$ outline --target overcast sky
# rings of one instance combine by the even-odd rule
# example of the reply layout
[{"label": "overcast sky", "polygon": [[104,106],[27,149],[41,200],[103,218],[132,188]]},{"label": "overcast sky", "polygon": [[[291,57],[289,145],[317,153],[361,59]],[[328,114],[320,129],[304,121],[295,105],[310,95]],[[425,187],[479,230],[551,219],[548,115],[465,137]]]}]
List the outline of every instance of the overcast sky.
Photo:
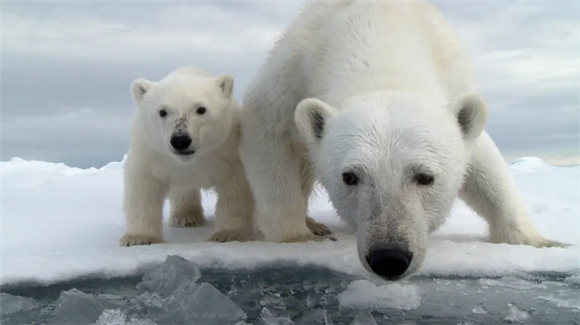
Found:
[{"label": "overcast sky", "polygon": [[[235,96],[241,101],[244,89],[276,38],[297,12],[303,2],[294,1],[162,2],[92,1],[82,2],[2,2],[2,147],[1,157],[4,162],[13,157],[64,163],[81,167],[100,167],[109,162],[121,160],[128,146],[129,123],[134,110],[129,84],[136,78],[158,79],[181,65],[197,65],[214,73],[227,72],[235,76]],[[580,58],[579,6],[577,1],[454,1],[435,2],[456,29],[470,50],[483,93],[491,107],[487,129],[508,161],[524,156],[537,156],[553,164],[577,164],[579,155],[579,90]]]}]

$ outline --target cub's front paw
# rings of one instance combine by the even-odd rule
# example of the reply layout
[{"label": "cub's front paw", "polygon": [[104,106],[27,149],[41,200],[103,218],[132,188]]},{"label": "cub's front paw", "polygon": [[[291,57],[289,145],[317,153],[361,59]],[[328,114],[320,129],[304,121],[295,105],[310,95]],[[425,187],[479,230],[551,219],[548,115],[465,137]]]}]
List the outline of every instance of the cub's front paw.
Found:
[{"label": "cub's front paw", "polygon": [[120,246],[126,246],[126,247],[138,245],[147,245],[165,243],[165,241],[161,238],[148,236],[144,236],[124,235],[119,241]]},{"label": "cub's front paw", "polygon": [[332,233],[330,229],[325,225],[321,223],[319,223],[312,218],[307,216],[306,218],[306,222],[307,226],[312,233],[317,236],[324,236],[331,235]]},{"label": "cub's front paw", "polygon": [[173,227],[195,227],[202,226],[206,224],[206,218],[202,212],[193,212],[195,213],[190,212],[190,213],[179,214],[177,213],[170,216],[170,225]]},{"label": "cub's front paw", "polygon": [[240,242],[244,242],[252,240],[253,232],[249,230],[220,230],[213,233],[208,239],[208,241],[224,243],[227,242],[233,242],[235,241]]}]

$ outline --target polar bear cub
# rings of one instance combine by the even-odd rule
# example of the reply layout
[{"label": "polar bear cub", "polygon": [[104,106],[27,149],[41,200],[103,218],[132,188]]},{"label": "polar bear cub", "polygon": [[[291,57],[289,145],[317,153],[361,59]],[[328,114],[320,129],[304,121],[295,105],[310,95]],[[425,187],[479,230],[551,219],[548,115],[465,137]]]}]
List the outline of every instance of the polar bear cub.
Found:
[{"label": "polar bear cub", "polygon": [[238,155],[239,127],[239,113],[241,109],[232,94],[234,83],[233,77],[227,74],[213,75],[196,67],[180,67],[161,80],[156,82],[140,78],[133,81],[131,88],[137,108],[132,124],[129,147],[124,173],[124,200],[123,205],[126,222],[125,235],[119,240],[122,246],[142,245],[164,242],[162,231],[164,202],[167,197],[170,203],[170,223],[174,226],[196,227],[206,224],[201,198],[201,189],[214,189],[218,196],[215,213],[215,231],[209,240],[220,242],[249,240],[253,232],[254,199]]}]

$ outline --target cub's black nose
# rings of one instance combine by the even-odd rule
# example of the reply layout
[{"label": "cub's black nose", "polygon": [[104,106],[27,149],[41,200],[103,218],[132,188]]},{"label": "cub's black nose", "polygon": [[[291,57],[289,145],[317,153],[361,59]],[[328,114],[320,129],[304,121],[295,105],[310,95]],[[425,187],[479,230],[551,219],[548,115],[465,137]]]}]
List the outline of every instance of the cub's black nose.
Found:
[{"label": "cub's black nose", "polygon": [[183,150],[187,149],[191,144],[192,143],[192,139],[187,135],[174,135],[176,136],[172,136],[170,142],[173,148],[180,151]]},{"label": "cub's black nose", "polygon": [[403,245],[393,244],[381,244],[372,245],[366,258],[367,262],[372,271],[383,278],[390,279],[395,278],[405,273],[411,263],[412,255]]}]

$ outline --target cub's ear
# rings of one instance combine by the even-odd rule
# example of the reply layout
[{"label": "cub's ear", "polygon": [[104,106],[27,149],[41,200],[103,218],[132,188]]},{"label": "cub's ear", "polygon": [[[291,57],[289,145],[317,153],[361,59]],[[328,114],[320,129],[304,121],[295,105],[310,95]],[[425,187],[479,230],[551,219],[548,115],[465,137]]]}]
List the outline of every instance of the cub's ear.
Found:
[{"label": "cub's ear", "polygon": [[144,96],[147,92],[152,87],[153,83],[152,81],[142,78],[138,78],[132,82],[131,87],[132,93],[136,101],[139,102],[143,99]]},{"label": "cub's ear", "polygon": [[479,94],[467,94],[455,99],[451,104],[451,108],[456,117],[464,139],[470,142],[478,138],[483,131],[487,122],[488,112],[487,106],[485,101]]},{"label": "cub's ear", "polygon": [[233,90],[234,82],[234,78],[228,74],[222,73],[214,78],[214,79],[217,84],[221,89],[224,97],[228,98],[231,97]]},{"label": "cub's ear", "polygon": [[294,120],[300,135],[308,143],[318,143],[323,138],[325,126],[329,119],[336,113],[336,109],[323,101],[313,98],[307,98],[298,103],[294,116]]}]

